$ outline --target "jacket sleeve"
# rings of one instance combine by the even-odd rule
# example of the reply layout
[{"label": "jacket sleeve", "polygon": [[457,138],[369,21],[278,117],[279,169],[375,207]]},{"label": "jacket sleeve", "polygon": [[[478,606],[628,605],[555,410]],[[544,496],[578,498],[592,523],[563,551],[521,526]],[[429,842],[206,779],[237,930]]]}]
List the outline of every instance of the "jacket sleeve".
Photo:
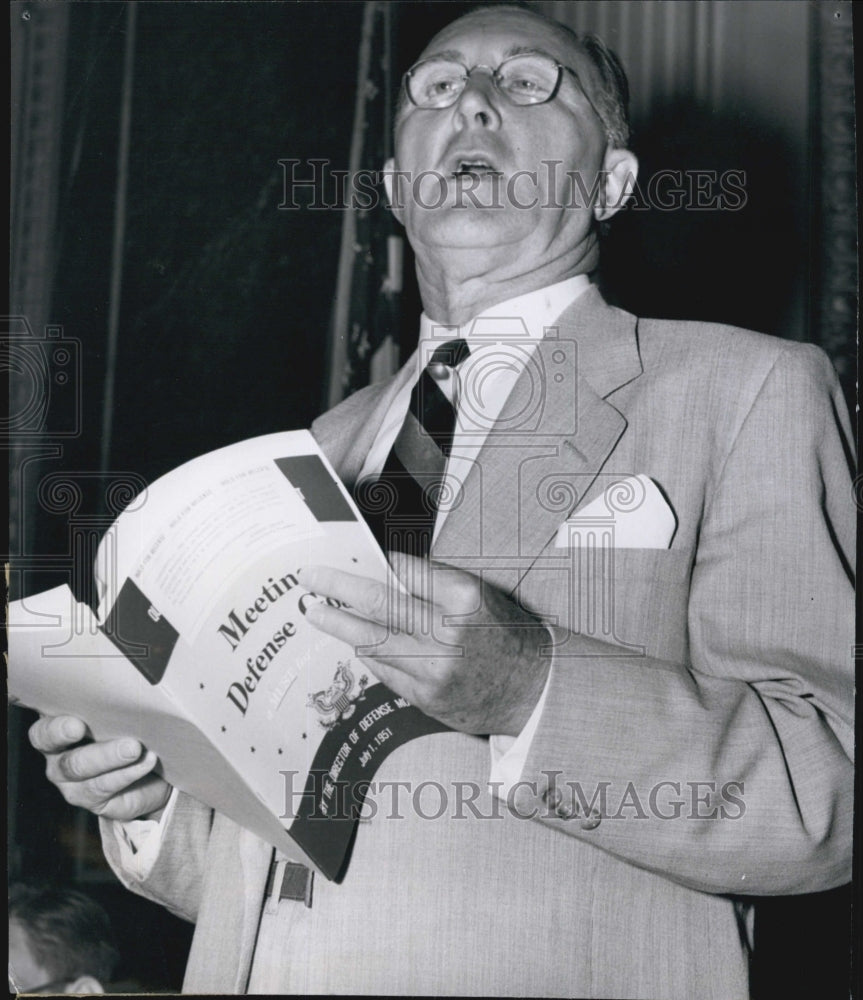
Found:
[{"label": "jacket sleeve", "polygon": [[148,835],[160,838],[157,854],[153,863],[144,874],[124,866],[112,821],[99,820],[105,856],[121,883],[130,890],[164,906],[176,915],[191,922],[196,922],[201,896],[206,856],[213,816],[211,809],[182,792],[177,792],[177,798],[169,817]]},{"label": "jacket sleeve", "polygon": [[549,692],[514,802],[519,812],[688,886],[716,893],[787,894],[829,889],[850,880],[853,791],[853,596],[854,510],[845,406],[831,365],[819,348],[795,346],[779,353],[721,459],[721,471],[703,511],[688,598],[689,663],[683,665],[616,655],[613,646],[579,635],[579,657],[553,661]]}]

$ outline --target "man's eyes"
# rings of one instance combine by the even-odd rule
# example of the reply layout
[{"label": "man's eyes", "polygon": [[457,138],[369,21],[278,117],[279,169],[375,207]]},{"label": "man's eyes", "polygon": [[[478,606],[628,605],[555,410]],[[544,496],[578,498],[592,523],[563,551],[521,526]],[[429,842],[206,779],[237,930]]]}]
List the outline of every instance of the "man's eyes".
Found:
[{"label": "man's eyes", "polygon": [[425,88],[425,92],[430,96],[443,96],[451,93],[461,85],[463,75],[453,75],[434,79],[428,82]]},{"label": "man's eyes", "polygon": [[536,80],[525,77],[506,79],[503,84],[510,90],[521,90],[527,92],[534,92],[541,89],[541,84]]},{"label": "man's eyes", "polygon": [[526,96],[546,97],[553,88],[554,81],[550,79],[549,74],[543,73],[534,74],[522,71],[515,75],[504,75],[500,81],[501,88],[511,94],[518,94]]}]

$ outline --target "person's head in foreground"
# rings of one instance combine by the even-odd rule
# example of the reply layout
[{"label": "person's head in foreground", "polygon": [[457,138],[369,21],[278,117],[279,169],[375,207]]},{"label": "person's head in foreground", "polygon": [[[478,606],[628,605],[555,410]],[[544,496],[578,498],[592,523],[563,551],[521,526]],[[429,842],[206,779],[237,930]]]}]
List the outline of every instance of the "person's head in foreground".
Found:
[{"label": "person's head in foreground", "polygon": [[104,984],[110,981],[115,971],[119,957],[108,915],[95,900],[74,889],[13,883],[9,892],[9,954],[8,965],[10,990],[17,993],[90,994],[104,992]]}]

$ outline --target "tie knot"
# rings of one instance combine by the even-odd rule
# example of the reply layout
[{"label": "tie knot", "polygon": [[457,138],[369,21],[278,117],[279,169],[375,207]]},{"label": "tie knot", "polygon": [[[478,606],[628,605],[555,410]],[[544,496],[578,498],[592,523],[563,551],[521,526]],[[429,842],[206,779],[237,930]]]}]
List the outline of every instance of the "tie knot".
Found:
[{"label": "tie knot", "polygon": [[456,339],[446,342],[435,349],[427,366],[430,376],[439,381],[444,380],[450,376],[452,370],[460,364],[470,352],[467,342],[462,339]]}]

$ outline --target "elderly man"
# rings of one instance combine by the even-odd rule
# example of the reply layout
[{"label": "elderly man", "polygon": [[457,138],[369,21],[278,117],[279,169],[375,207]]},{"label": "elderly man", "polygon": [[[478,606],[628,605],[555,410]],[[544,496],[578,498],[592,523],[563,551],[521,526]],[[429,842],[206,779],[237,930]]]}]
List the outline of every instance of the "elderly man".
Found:
[{"label": "elderly man", "polygon": [[302,571],[304,585],[350,606],[319,608],[314,624],[358,647],[378,677],[443,725],[391,753],[375,776],[379,787],[406,792],[367,811],[340,884],[272,863],[268,845],[154,777],[152,756],[133,741],[88,744],[78,719],[40,719],[31,735],[66,798],[102,814],[107,853],[125,884],[197,922],[185,987],[193,991],[719,998],[746,997],[751,895],[799,893],[837,886],[849,879],[852,782],[851,562],[853,521],[847,462],[848,429],[835,376],[820,350],[716,325],[641,320],[606,306],[588,278],[598,264],[597,227],[619,207],[637,166],[626,146],[625,80],[605,48],[524,9],[498,7],[464,16],[437,35],[405,78],[386,184],[415,252],[424,307],[418,351],[394,379],[362,391],[316,421],[314,432],[345,483],[357,492],[408,591],[395,601],[380,584],[319,566]]}]

